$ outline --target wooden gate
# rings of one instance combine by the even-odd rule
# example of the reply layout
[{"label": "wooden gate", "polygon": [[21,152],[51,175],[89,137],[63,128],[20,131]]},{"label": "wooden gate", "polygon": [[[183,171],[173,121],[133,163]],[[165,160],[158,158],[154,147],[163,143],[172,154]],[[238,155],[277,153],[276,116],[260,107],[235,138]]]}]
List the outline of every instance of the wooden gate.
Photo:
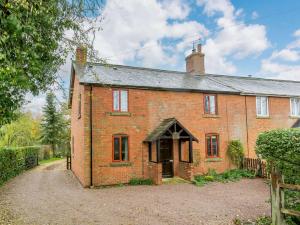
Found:
[{"label": "wooden gate", "polygon": [[266,162],[261,160],[262,159],[255,158],[257,159],[251,158],[244,158],[243,163],[243,169],[250,170],[255,172],[257,176],[265,178],[269,178],[269,174],[267,170],[267,166]]},{"label": "wooden gate", "polygon": [[300,185],[286,184],[281,174],[277,172],[274,168],[272,168],[271,177],[271,204],[272,224],[275,225],[282,225],[286,224],[284,221],[284,214],[289,215],[296,216],[300,217],[300,211],[293,210],[291,209],[287,209],[285,208],[284,199],[284,189],[292,190],[296,191],[300,191]]}]

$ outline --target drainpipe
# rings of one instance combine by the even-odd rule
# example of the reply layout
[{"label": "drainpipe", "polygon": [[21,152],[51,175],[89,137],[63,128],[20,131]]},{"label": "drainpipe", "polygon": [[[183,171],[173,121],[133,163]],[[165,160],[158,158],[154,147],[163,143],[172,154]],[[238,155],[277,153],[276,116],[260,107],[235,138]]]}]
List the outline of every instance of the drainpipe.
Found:
[{"label": "drainpipe", "polygon": [[93,122],[92,118],[93,114],[92,113],[92,86],[90,86],[90,188],[93,188],[93,137],[92,135],[93,133],[92,120]]},{"label": "drainpipe", "polygon": [[249,138],[248,123],[248,114],[247,99],[246,100],[247,96],[245,94],[245,104],[246,118],[246,127],[247,141],[247,149],[248,159],[249,157]]}]

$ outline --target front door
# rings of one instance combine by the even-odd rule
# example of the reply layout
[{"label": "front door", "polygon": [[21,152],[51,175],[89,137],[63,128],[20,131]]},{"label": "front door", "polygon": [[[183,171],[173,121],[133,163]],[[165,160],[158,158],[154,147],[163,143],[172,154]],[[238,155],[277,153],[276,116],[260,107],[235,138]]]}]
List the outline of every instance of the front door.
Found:
[{"label": "front door", "polygon": [[160,156],[162,164],[162,176],[166,178],[167,177],[173,177],[173,153],[172,149],[173,145],[173,140],[171,139],[165,139],[160,141]]}]

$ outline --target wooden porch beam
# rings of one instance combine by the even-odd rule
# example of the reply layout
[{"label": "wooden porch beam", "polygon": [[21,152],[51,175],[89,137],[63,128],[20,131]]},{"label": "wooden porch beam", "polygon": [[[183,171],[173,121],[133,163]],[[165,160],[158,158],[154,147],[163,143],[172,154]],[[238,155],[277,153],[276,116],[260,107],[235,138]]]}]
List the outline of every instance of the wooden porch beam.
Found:
[{"label": "wooden porch beam", "polygon": [[193,156],[192,143],[193,139],[192,141],[192,137],[190,137],[189,144],[189,162],[192,163],[193,161]]},{"label": "wooden porch beam", "polygon": [[155,161],[160,162],[160,139],[158,139],[156,145],[157,143],[156,147],[157,145],[156,150],[157,156],[157,160]]}]

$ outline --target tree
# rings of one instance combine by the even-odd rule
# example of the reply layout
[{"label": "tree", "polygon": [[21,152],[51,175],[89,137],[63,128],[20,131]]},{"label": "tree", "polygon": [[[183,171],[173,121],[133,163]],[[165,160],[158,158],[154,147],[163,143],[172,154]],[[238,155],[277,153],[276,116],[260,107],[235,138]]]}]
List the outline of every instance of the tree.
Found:
[{"label": "tree", "polygon": [[54,157],[55,155],[56,157],[56,146],[59,142],[60,140],[61,126],[61,118],[56,108],[55,97],[55,95],[51,92],[50,91],[47,95],[46,100],[46,104],[43,108],[43,116],[41,126],[41,140],[43,144],[47,144],[51,145]]},{"label": "tree", "polygon": [[[56,72],[64,62],[69,52],[74,52],[75,46],[81,44],[85,44],[89,49],[90,56],[96,56],[93,47],[93,39],[90,34],[99,28],[91,22],[97,19],[97,16],[101,11],[102,0],[20,0],[0,0],[0,126],[9,122],[16,117],[16,112],[24,102],[25,94],[29,92],[35,95],[45,91],[55,83],[57,82]],[[66,33],[70,33],[71,30],[73,35],[71,39],[66,37]]]},{"label": "tree", "polygon": [[19,147],[36,145],[38,143],[40,135],[40,122],[38,119],[34,119],[31,114],[27,113],[25,114],[21,114],[18,118],[18,119],[12,122],[1,127],[0,132],[0,147]]},{"label": "tree", "polygon": [[70,151],[70,141],[71,137],[70,126],[70,110],[67,102],[65,102],[60,105],[59,115],[60,119],[60,127],[61,127],[59,135],[59,142],[58,144],[61,150],[64,151],[63,154],[64,156],[66,153],[66,151]]}]

